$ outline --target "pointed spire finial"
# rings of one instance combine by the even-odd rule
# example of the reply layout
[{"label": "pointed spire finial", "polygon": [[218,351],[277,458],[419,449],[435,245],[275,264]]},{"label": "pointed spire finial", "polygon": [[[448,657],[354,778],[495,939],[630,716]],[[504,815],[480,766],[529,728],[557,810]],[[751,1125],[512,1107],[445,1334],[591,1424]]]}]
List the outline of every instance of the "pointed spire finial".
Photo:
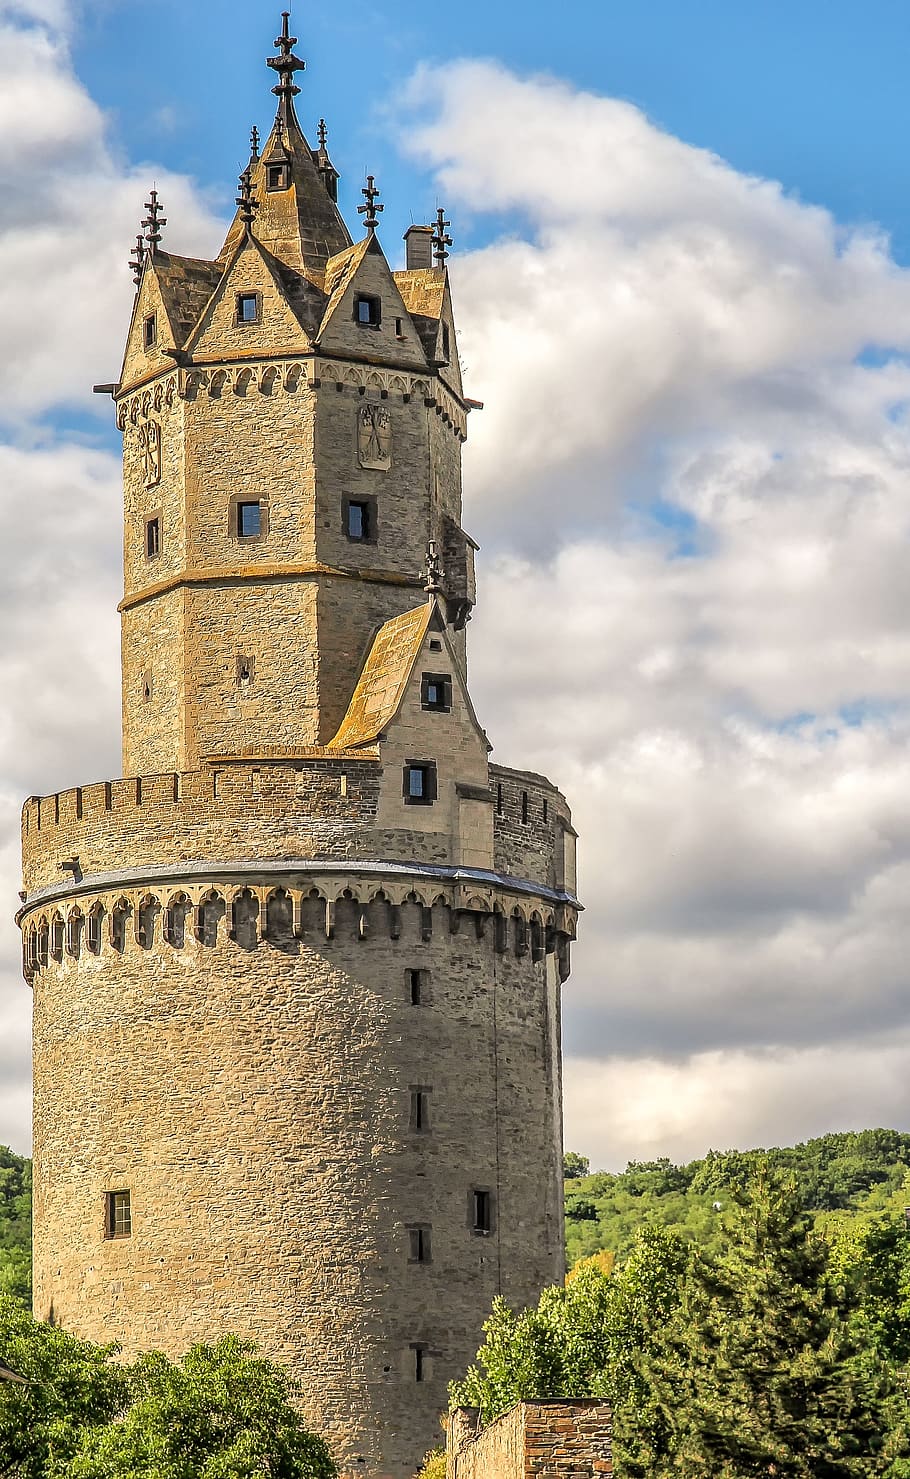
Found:
[{"label": "pointed spire finial", "polygon": [[328,132],[325,118],[320,118],[318,126],[318,140],[320,149],[325,152],[327,148],[327,142]]},{"label": "pointed spire finial", "polygon": [[426,574],[424,587],[429,597],[444,595],[444,589],[445,575],[437,541],[430,540],[427,551]]},{"label": "pointed spire finial", "polygon": [[241,172],[239,177],[240,185],[240,193],[236,200],[236,204],[240,209],[240,217],[248,231],[251,230],[259,204],[253,192],[252,185],[252,173],[249,166]]},{"label": "pointed spire finial", "polygon": [[251,153],[251,158],[252,162],[258,162],[260,155],[260,133],[258,127],[253,126],[250,137]]},{"label": "pointed spire finial", "polygon": [[140,231],[136,238],[136,244],[131,252],[130,269],[133,275],[137,291],[140,286],[145,263],[146,247],[144,238]]},{"label": "pointed spire finial", "polygon": [[167,219],[161,214],[162,208],[158,196],[157,190],[153,188],[150,193],[150,199],[144,204],[149,216],[140,223],[146,232],[146,240],[149,253],[154,255],[162,238],[161,228],[167,225]]},{"label": "pointed spire finial", "polygon": [[282,33],[273,43],[280,52],[279,56],[267,58],[267,65],[279,74],[279,81],[272,90],[279,99],[279,115],[286,118],[289,108],[293,107],[293,98],[300,94],[300,88],[296,86],[293,79],[296,72],[305,70],[306,63],[295,55],[293,49],[299,38],[290,36],[290,11],[282,12],[283,27]]},{"label": "pointed spire finial", "polygon": [[433,237],[433,254],[437,267],[444,267],[446,261],[450,254],[447,248],[453,245],[452,237],[446,234],[451,222],[445,218],[445,211],[441,206],[437,212],[437,222],[434,228]]},{"label": "pointed spire finial", "polygon": [[358,206],[358,213],[364,215],[365,219],[364,224],[370,234],[374,234],[378,226],[378,215],[384,211],[384,205],[377,203],[380,193],[375,184],[375,177],[371,173],[367,177],[367,185],[361,192],[366,199],[366,204]]}]

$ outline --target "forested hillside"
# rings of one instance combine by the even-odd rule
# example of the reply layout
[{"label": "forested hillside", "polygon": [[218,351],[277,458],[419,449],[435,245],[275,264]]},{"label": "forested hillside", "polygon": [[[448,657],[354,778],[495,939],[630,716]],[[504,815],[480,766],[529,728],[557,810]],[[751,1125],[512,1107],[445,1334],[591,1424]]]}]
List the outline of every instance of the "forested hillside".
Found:
[{"label": "forested hillside", "polygon": [[760,1158],[795,1178],[805,1204],[820,1225],[848,1220],[861,1223],[883,1213],[902,1215],[910,1200],[910,1135],[886,1129],[826,1135],[792,1147],[762,1151],[713,1153],[680,1167],[665,1159],[630,1164],[624,1173],[579,1175],[587,1166],[579,1156],[567,1155],[566,1208],[566,1238],[569,1265],[604,1249],[622,1256],[631,1247],[635,1229],[645,1224],[671,1228],[704,1247],[713,1248],[727,1207],[730,1181],[741,1182]]},{"label": "forested hillside", "polygon": [[0,1147],[0,1295],[7,1294],[30,1305],[31,1292],[31,1161],[18,1156],[5,1147]]}]

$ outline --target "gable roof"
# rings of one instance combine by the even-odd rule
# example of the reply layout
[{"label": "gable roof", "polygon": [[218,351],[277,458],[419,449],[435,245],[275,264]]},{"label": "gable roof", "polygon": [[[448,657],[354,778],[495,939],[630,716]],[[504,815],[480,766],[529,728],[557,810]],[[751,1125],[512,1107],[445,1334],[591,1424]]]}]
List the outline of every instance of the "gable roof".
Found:
[{"label": "gable roof", "polygon": [[438,269],[412,269],[394,272],[393,277],[419,336],[428,360],[432,362],[435,357],[446,284],[446,273]]},{"label": "gable roof", "polygon": [[159,250],[151,260],[158,278],[162,299],[174,334],[177,347],[182,347],[215,290],[222,274],[217,263],[173,255]]},{"label": "gable roof", "polygon": [[435,602],[428,602],[385,623],[377,633],[356,687],[347,712],[338,731],[327,747],[332,750],[357,748],[375,741],[397,712],[432,618],[436,613]]}]

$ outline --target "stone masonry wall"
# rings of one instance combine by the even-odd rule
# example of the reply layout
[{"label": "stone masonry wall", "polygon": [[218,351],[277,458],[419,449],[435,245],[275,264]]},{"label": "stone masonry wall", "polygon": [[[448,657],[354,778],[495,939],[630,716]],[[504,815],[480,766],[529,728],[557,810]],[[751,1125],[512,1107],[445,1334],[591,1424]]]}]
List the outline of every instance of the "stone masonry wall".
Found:
[{"label": "stone masonry wall", "polygon": [[598,1399],[520,1403],[479,1433],[476,1427],[476,1412],[462,1408],[451,1415],[448,1433],[446,1479],[595,1479],[612,1473],[612,1413],[608,1404]]},{"label": "stone masonry wall", "polygon": [[[378,907],[366,936],[354,901],[338,900],[331,939],[315,900],[303,933],[263,942],[255,930],[230,939],[226,917],[201,940],[190,930],[180,949],[164,939],[160,913],[140,941],[131,926],[120,950],[67,949],[35,975],[35,1311],[90,1339],[122,1342],[128,1352],[159,1346],[175,1357],[194,1340],[232,1331],[254,1338],[302,1379],[307,1416],[332,1444],[344,1468],[407,1478],[434,1439],[448,1384],[473,1357],[494,1294],[522,1307],[562,1275],[561,1162],[552,1127],[558,1120],[558,982],[551,959],[496,949],[494,932],[439,906],[401,905],[398,938],[380,926]],[[134,1225],[129,1239],[105,1236],[105,1195],[120,1189],[130,1191]],[[476,1187],[493,1197],[490,1233],[473,1232],[472,1197]],[[409,1227],[429,1233],[429,1262],[414,1264]],[[414,1127],[413,1087],[425,1094],[425,1126]],[[424,971],[422,1000],[413,1005],[408,970]]]}]

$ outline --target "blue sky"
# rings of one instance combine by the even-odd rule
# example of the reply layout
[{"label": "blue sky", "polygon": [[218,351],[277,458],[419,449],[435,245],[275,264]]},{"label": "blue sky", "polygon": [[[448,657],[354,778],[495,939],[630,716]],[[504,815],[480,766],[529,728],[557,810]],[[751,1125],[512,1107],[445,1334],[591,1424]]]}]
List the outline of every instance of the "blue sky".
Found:
[{"label": "blue sky", "polygon": [[[638,1],[622,4],[412,6],[362,0],[345,7],[296,7],[293,27],[308,63],[298,110],[310,136],[324,113],[352,230],[364,172],[376,173],[386,202],[380,239],[394,261],[406,226],[444,201],[454,224],[453,291],[468,393],[486,402],[465,447],[465,525],[482,545],[470,649],[472,696],[500,760],[548,774],[567,791],[579,832],[584,918],[565,1004],[567,1140],[598,1163],[799,1139],[831,1129],[910,1124],[910,602],[910,220],[904,184],[910,120],[910,9],[897,3]],[[0,359],[0,688],[0,883],[15,900],[21,798],[117,773],[121,474],[110,402],[90,394],[91,383],[116,379],[132,298],[126,261],[151,181],[161,184],[172,251],[216,252],[254,121],[265,132],[274,112],[265,58],[279,29],[279,5],[206,0],[0,0],[0,318],[17,353]],[[0,1142],[28,1145],[28,1012],[14,927],[0,915]],[[66,27],[50,43],[40,27],[50,12]]]},{"label": "blue sky", "polygon": [[[306,128],[323,112],[331,124],[333,149],[350,200],[365,166],[378,175],[391,209],[406,222],[410,208],[419,216],[436,200],[432,183],[401,163],[380,115],[419,61],[446,61],[459,56],[493,56],[520,72],[551,72],[585,89],[629,99],[678,137],[720,153],[738,169],[779,180],[806,200],[826,204],[843,223],[873,220],[892,232],[899,261],[910,259],[910,203],[906,186],[910,104],[905,72],[910,48],[910,9],[895,0],[763,0],[760,5],[731,4],[729,0],[606,0],[597,3],[486,3],[470,0],[451,6],[360,1],[350,6],[296,5],[292,23],[310,67],[299,106]],[[97,100],[116,115],[116,131],[133,160],[152,157],[211,182],[233,182],[246,145],[245,120],[267,126],[271,111],[261,59],[277,30],[279,7],[268,0],[158,0],[155,5],[87,4],[75,49],[77,70]]]}]

